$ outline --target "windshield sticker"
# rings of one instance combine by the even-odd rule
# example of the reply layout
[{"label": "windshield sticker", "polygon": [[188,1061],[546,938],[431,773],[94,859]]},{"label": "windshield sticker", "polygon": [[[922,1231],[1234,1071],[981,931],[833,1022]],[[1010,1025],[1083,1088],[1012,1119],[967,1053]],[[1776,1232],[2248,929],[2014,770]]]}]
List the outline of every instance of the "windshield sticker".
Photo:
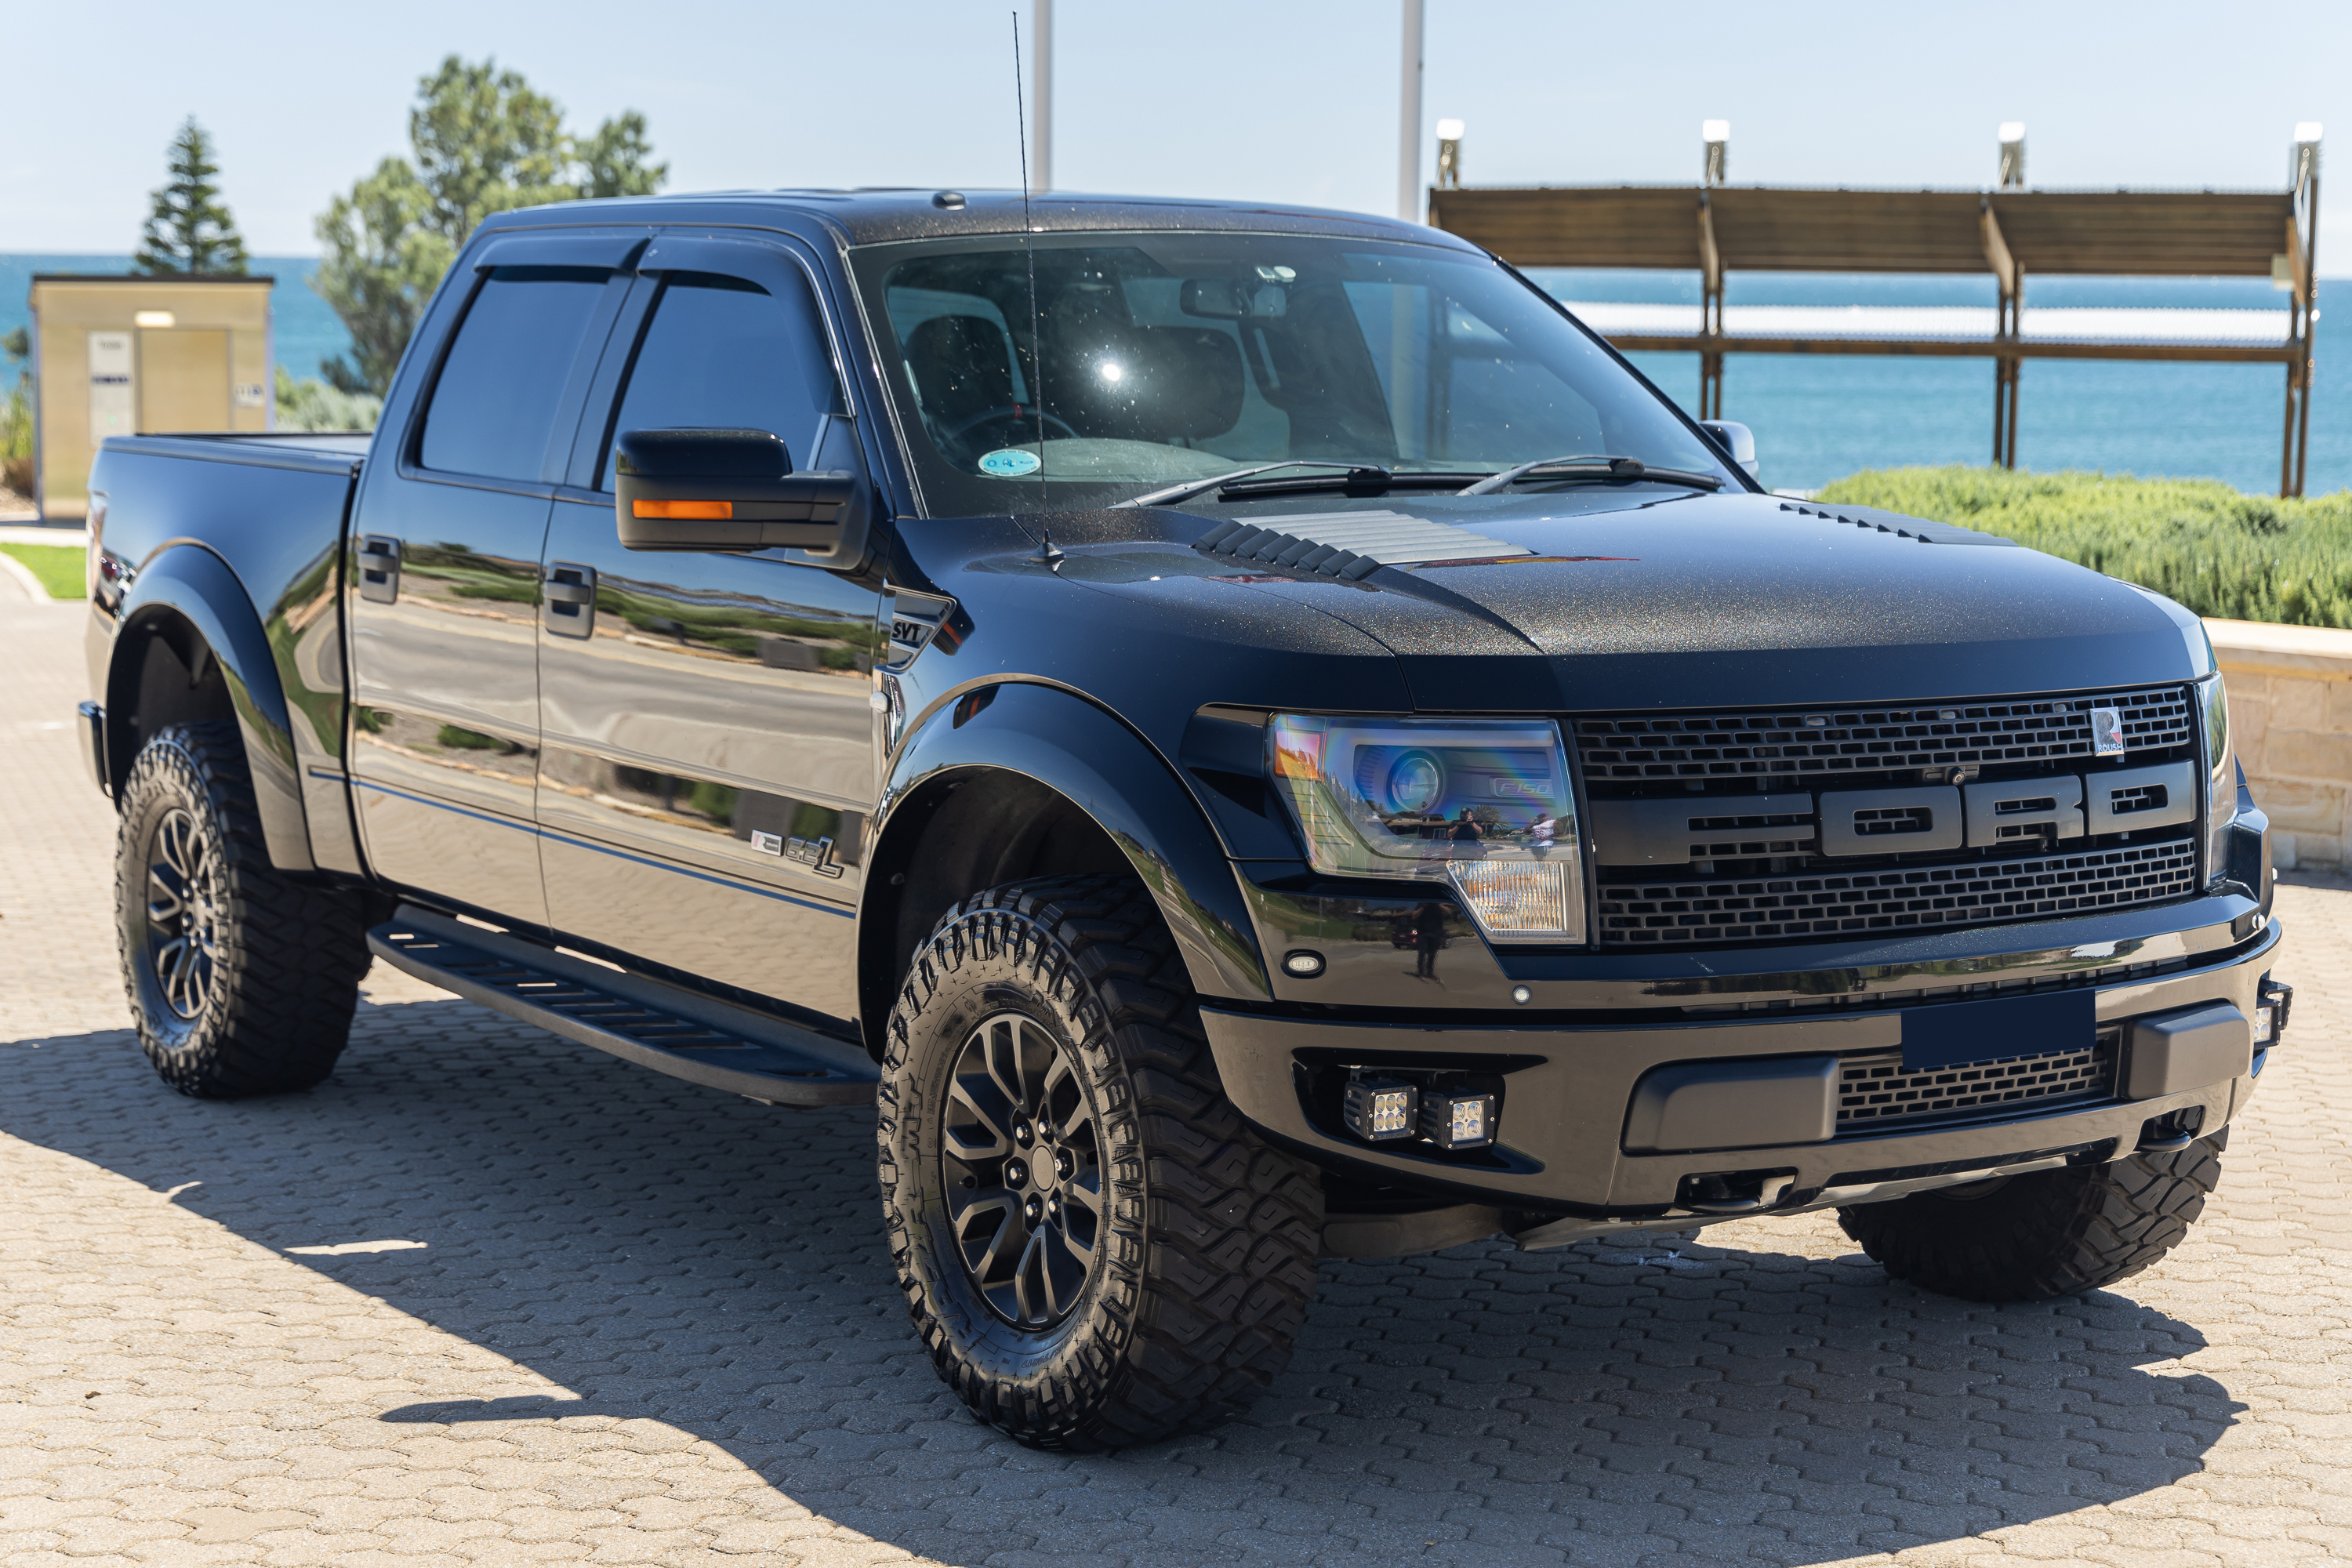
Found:
[{"label": "windshield sticker", "polygon": [[998,477],[1019,477],[1035,472],[1041,467],[1041,459],[1037,453],[1018,448],[1003,448],[989,452],[979,459],[979,467],[985,473]]}]

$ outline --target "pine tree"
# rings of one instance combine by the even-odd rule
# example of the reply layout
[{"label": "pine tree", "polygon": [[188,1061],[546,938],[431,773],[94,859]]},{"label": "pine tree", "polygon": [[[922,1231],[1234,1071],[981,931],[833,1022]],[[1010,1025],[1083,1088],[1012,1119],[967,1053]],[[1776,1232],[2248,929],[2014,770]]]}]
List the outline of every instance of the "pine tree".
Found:
[{"label": "pine tree", "polygon": [[246,247],[215,181],[218,172],[209,137],[191,115],[174,137],[169,153],[169,181],[154,192],[133,270],[150,276],[198,275],[245,275],[248,269]]}]

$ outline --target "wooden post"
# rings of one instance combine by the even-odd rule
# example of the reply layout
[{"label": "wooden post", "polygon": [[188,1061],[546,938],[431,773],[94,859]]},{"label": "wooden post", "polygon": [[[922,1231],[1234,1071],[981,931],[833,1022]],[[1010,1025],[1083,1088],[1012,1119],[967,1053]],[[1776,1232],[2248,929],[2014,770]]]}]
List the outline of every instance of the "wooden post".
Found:
[{"label": "wooden post", "polygon": [[[1700,331],[1702,339],[1718,342],[1723,335],[1724,269],[1712,223],[1711,204],[1705,190],[1699,194],[1697,216],[1703,292]],[[1723,354],[1720,349],[1703,350],[1700,356],[1699,418],[1720,419],[1723,416]]]},{"label": "wooden post", "polygon": [[[2007,245],[1989,194],[1980,200],[1980,237],[1987,264],[1996,278],[1999,292],[1995,341],[2015,342],[2021,335],[2022,271]],[[2014,355],[1996,355],[1992,463],[2012,470],[2016,465],[2017,397],[2021,359]]]}]

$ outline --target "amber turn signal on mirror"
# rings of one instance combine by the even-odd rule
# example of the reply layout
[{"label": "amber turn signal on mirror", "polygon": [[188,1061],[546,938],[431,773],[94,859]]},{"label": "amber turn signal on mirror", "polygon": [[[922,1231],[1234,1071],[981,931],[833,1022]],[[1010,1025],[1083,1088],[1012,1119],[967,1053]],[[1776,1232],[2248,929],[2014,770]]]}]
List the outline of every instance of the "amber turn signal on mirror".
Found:
[{"label": "amber turn signal on mirror", "polygon": [[683,520],[731,520],[734,515],[734,502],[725,500],[651,500],[635,499],[632,504],[632,515],[636,518]]}]

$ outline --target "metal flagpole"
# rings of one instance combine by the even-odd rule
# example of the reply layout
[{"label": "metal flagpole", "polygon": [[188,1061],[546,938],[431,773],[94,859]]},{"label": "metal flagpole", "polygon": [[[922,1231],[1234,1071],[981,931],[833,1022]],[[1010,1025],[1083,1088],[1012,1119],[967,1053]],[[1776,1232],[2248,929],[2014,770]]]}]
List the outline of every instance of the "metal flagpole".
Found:
[{"label": "metal flagpole", "polygon": [[1422,222],[1423,197],[1421,176],[1422,100],[1423,47],[1423,0],[1402,0],[1402,27],[1398,216],[1408,222]]},{"label": "metal flagpole", "polygon": [[1039,193],[1052,187],[1053,94],[1052,0],[1033,0],[1032,124],[1034,133],[1033,186]]}]

